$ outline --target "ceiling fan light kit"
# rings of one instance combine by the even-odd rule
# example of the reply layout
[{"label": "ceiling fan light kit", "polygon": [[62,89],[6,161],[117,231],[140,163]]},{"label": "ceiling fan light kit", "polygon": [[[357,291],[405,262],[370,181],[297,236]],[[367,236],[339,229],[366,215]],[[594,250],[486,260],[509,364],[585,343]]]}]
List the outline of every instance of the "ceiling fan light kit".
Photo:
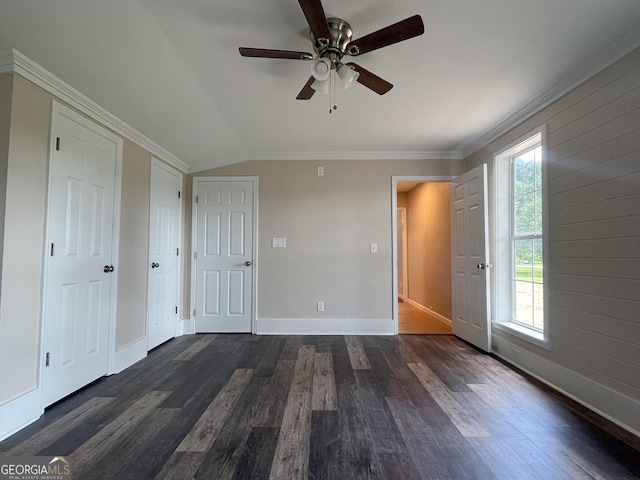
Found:
[{"label": "ceiling fan light kit", "polygon": [[312,75],[296,98],[300,100],[309,100],[316,90],[328,94],[332,69],[336,71],[346,90],[357,82],[377,93],[384,96],[394,85],[352,62],[342,63],[344,55],[356,56],[424,34],[424,24],[419,14],[413,16],[355,40],[352,39],[353,33],[351,26],[343,19],[332,17],[326,18],[321,0],[298,0],[311,31],[310,36],[315,55],[305,52],[242,47],[238,50],[242,56],[249,57],[290,59],[299,60],[313,60],[311,71]]},{"label": "ceiling fan light kit", "polygon": [[320,81],[328,79],[331,73],[332,65],[331,61],[326,58],[320,58],[313,62],[311,69],[312,74],[315,79]]}]

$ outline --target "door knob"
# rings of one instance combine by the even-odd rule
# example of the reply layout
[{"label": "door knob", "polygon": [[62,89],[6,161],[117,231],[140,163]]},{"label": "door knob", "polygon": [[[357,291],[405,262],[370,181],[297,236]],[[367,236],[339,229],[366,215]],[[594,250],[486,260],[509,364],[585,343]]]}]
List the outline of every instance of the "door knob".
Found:
[{"label": "door knob", "polygon": [[477,263],[477,268],[483,270],[485,269],[485,264],[483,263],[479,263],[478,265]]},{"label": "door knob", "polygon": [[252,265],[251,261],[246,261],[245,264],[245,266],[250,266]]},{"label": "door knob", "polygon": [[109,273],[114,271],[114,267],[111,265],[106,265],[103,267],[103,271],[106,273]]},{"label": "door knob", "polygon": [[152,262],[151,267],[152,268],[157,268],[159,267],[159,263],[155,262]]}]

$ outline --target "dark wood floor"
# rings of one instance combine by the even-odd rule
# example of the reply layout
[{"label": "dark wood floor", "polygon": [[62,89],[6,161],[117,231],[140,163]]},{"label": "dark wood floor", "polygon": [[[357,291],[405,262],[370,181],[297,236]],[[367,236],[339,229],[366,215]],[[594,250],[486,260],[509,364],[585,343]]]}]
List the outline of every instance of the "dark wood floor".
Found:
[{"label": "dark wood floor", "polygon": [[2,455],[66,455],[76,479],[285,479],[498,479],[640,478],[640,452],[631,446],[636,440],[601,420],[608,432],[585,418],[581,407],[451,336],[345,337],[265,337],[223,334],[180,337],[159,347],[145,359],[120,374],[100,380],[49,409],[40,420],[0,444]]}]

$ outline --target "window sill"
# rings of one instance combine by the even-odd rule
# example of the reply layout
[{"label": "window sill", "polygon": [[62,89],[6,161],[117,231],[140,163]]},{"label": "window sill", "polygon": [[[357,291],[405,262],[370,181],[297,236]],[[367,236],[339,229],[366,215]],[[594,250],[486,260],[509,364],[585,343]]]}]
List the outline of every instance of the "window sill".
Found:
[{"label": "window sill", "polygon": [[492,327],[510,334],[547,350],[551,350],[551,345],[549,339],[541,332],[536,331],[513,322],[492,322]]}]

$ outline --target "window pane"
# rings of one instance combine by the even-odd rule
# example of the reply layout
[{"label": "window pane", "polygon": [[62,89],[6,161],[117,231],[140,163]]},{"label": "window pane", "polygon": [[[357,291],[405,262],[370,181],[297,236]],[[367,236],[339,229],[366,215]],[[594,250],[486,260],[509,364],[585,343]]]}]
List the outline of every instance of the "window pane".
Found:
[{"label": "window pane", "polygon": [[532,192],[514,198],[514,230],[513,234],[516,236],[534,235],[536,231],[536,194]]},{"label": "window pane", "polygon": [[542,239],[534,239],[533,242],[533,281],[542,285],[543,281],[543,264]]},{"label": "window pane", "polygon": [[513,159],[514,193],[516,197],[534,190],[536,185],[536,172],[535,149],[524,153],[518,156]]},{"label": "window pane", "polygon": [[514,254],[514,280],[532,282],[534,269],[533,258],[533,244],[532,240],[518,240],[514,242],[514,246],[513,250]]},{"label": "window pane", "polygon": [[544,328],[544,319],[543,296],[543,284],[533,284],[533,327],[534,327],[542,331]]},{"label": "window pane", "polygon": [[542,186],[542,148],[539,146],[534,149],[535,161],[535,187],[533,187],[537,190],[541,190]]},{"label": "window pane", "polygon": [[514,321],[520,322],[530,326],[534,326],[533,309],[533,284],[529,282],[515,281],[514,284],[515,288],[514,295],[514,310],[513,308]]},{"label": "window pane", "polygon": [[542,235],[542,195],[540,189],[534,193],[534,209],[533,213],[534,219],[534,229],[533,234],[538,235]]}]

